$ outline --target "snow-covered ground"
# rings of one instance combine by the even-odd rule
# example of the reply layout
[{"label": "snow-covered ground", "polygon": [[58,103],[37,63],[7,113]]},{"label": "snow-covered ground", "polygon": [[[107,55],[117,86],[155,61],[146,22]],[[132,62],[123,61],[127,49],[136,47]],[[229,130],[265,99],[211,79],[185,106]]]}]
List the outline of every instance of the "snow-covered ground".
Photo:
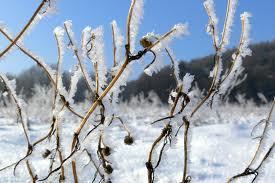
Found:
[{"label": "snow-covered ground", "polygon": [[[265,113],[258,114],[252,113],[234,116],[225,122],[226,123],[213,119],[211,123],[193,127],[192,132],[190,167],[190,173],[192,177],[192,182],[201,182],[218,183],[225,182],[229,177],[242,172],[250,161],[256,148],[257,140],[252,140],[250,133],[254,125],[264,118],[268,112],[268,109]],[[124,144],[123,140],[126,133],[122,130],[121,126],[113,124],[114,126],[109,130],[107,135],[110,140],[105,142],[112,148],[112,153],[110,157],[114,170],[112,177],[112,182],[117,183],[142,183],[147,182],[147,172],[145,164],[149,150],[153,141],[161,133],[161,125],[152,126],[148,124],[159,117],[154,111],[152,116],[143,117],[139,111],[135,109],[135,114],[130,113],[126,116],[127,124],[132,131],[135,138],[134,144],[130,146]],[[14,124],[5,118],[0,118],[0,168],[12,163],[25,155],[26,149],[26,145],[22,130],[19,125]],[[183,166],[183,135],[181,131],[177,141],[172,147],[168,149],[160,165],[157,169],[155,173],[156,182],[167,183],[180,182]],[[30,178],[26,170],[25,161],[18,166],[14,177],[12,168],[0,172],[0,182],[30,182]],[[41,158],[47,142],[36,148],[34,154],[29,159],[40,179],[47,175],[49,161]],[[79,162],[78,167],[80,182],[91,182],[94,173],[94,169],[91,165],[89,171],[81,171],[88,159],[80,155],[76,162]],[[267,183],[272,183],[275,179],[275,160],[273,156],[261,175],[258,182]],[[78,124],[67,120],[63,126],[62,135],[63,133],[62,143],[65,150],[71,141],[73,130]],[[32,124],[30,132],[32,142],[48,132],[49,124]],[[88,142],[95,150],[97,144],[96,137],[92,135]],[[53,176],[47,181],[58,182],[57,176]],[[270,139],[274,139],[275,130],[272,128]],[[66,178],[66,182],[72,182],[72,176]],[[248,180],[239,180],[239,182],[251,182]],[[158,110],[164,113],[165,109],[162,108]],[[65,165],[70,170],[69,162]],[[234,113],[238,113],[237,109]],[[70,175],[70,172],[65,173]]]}]

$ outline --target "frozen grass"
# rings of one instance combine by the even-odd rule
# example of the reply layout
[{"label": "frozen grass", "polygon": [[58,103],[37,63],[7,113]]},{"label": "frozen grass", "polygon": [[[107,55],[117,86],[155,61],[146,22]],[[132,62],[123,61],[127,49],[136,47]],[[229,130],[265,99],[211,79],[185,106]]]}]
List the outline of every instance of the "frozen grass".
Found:
[{"label": "frozen grass", "polygon": [[[250,160],[256,147],[255,141],[250,138],[250,132],[260,119],[265,117],[264,112],[260,116],[257,111],[264,111],[268,107],[262,107],[249,113],[245,108],[231,105],[231,109],[235,111],[241,111],[247,117],[235,116],[230,119],[224,120],[223,116],[218,121],[218,118],[207,121],[200,120],[200,125],[193,128],[193,137],[191,143],[191,168],[190,173],[194,182],[207,182],[216,183],[225,182],[226,179],[243,170]],[[111,137],[111,142],[110,147],[112,150],[111,156],[112,162],[117,162],[114,167],[114,171],[111,179],[115,183],[135,182],[142,183],[147,181],[147,170],[144,165],[146,161],[146,156],[154,139],[159,133],[161,127],[157,125],[149,125],[153,120],[159,118],[157,114],[147,117],[142,117],[145,115],[140,110],[147,106],[145,103],[143,107],[135,107],[122,108],[122,111],[126,112],[130,115],[124,117],[127,124],[134,132],[135,143],[129,147],[123,143],[125,133],[120,125],[109,129],[107,135]],[[24,155],[26,146],[23,135],[22,130],[19,125],[12,124],[11,119],[1,118],[0,134],[1,138],[0,145],[0,166],[2,167],[17,160]],[[168,149],[164,157],[169,157],[169,159],[164,158],[157,170],[156,182],[176,182],[180,179],[183,162],[182,150],[183,148],[183,136],[180,135],[174,147]],[[46,147],[49,147],[48,143],[45,143],[37,147],[36,152],[30,159],[35,170],[39,177],[43,177],[48,172],[49,160],[41,158]],[[13,168],[0,172],[0,182],[24,182],[29,179],[24,163],[18,167],[15,177],[13,174]],[[65,122],[62,130],[64,147],[69,145],[71,136],[73,135],[71,129],[77,127],[73,120],[69,120]],[[31,139],[34,140],[47,133],[48,128],[48,124],[36,124],[32,122],[30,131]],[[275,177],[274,159],[266,165],[264,174],[259,182],[272,182]],[[81,172],[81,169],[88,160],[81,158],[79,165],[79,174],[84,176],[80,179],[86,182],[92,181],[94,169],[90,168],[91,173]],[[96,135],[92,135],[91,145],[96,148]],[[157,107],[155,111],[166,111],[166,107]],[[272,129],[271,134],[275,134],[275,129]],[[67,183],[74,180],[66,180]],[[251,182],[247,180],[243,182]],[[66,154],[70,153],[67,150]],[[54,178],[49,179],[54,181]]]}]

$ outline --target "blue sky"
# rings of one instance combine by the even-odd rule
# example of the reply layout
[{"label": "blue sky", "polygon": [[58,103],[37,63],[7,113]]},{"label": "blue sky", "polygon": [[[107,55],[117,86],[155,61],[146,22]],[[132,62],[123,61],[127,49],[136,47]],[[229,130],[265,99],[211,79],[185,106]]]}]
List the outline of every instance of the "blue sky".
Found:
[{"label": "blue sky", "polygon": [[[24,42],[25,46],[38,55],[44,58],[47,63],[51,64],[56,63],[57,53],[53,33],[53,29],[57,26],[61,25],[64,21],[69,19],[73,21],[74,31],[76,35],[80,38],[82,29],[88,25],[94,27],[103,25],[105,30],[105,50],[107,62],[110,66],[112,59],[111,49],[112,51],[110,22],[115,19],[124,34],[125,26],[130,0],[58,0],[57,9],[57,13],[46,17],[32,31],[30,35],[25,37]],[[211,39],[205,32],[205,26],[208,20],[202,4],[204,0],[145,0],[145,10],[143,22],[140,28],[139,37],[151,31],[162,34],[168,30],[175,24],[181,22],[188,23],[190,35],[181,39],[174,41],[172,47],[178,59],[189,61],[194,58],[202,57],[207,55],[213,53]],[[275,5],[275,0],[239,0],[238,8],[236,13],[230,47],[232,47],[238,43],[240,31],[240,22],[239,15],[244,11],[251,12],[253,16],[251,20],[252,28],[251,36],[252,42],[257,42],[271,40],[275,38],[275,13],[274,9]],[[16,35],[26,23],[40,2],[40,0],[9,0],[1,3],[0,10],[0,20],[6,24],[12,34]],[[0,61],[0,71],[18,74],[23,70],[28,68],[35,64],[18,50],[14,50],[13,52]],[[227,0],[215,0],[217,13],[220,23],[219,28],[221,31],[226,7]],[[64,63],[66,69],[70,68],[76,61],[71,57],[66,57]],[[9,43],[0,35],[0,47],[1,51]],[[137,74],[141,71],[141,66],[136,66]],[[136,78],[138,74],[131,77]]]}]

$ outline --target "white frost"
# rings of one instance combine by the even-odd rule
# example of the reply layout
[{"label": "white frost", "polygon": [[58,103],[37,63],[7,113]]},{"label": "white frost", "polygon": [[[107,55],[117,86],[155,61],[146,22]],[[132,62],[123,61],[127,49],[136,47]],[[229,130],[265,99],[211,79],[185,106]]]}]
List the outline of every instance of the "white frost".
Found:
[{"label": "white frost", "polygon": [[130,5],[133,7],[132,18],[131,16],[130,27],[130,46],[131,50],[129,51],[133,52],[135,51],[135,47],[136,39],[139,29],[139,25],[141,24],[141,21],[143,17],[143,12],[144,0],[132,0],[132,4]]}]

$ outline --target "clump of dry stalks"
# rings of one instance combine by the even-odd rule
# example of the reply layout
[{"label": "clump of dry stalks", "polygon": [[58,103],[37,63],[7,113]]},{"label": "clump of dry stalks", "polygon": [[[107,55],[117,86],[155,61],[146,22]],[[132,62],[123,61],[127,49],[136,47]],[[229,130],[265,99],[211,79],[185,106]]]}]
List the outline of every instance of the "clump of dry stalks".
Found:
[{"label": "clump of dry stalks", "polygon": [[[55,32],[55,36],[58,50],[57,68],[54,72],[39,58],[25,48],[19,41],[33,23],[37,16],[45,14],[51,7],[53,2],[49,0],[42,0],[40,5],[25,26],[16,37],[12,38],[4,28],[0,26],[0,31],[11,43],[0,53],[0,57],[5,56],[12,47],[16,47],[23,53],[34,61],[47,75],[54,89],[54,95],[52,105],[53,114],[50,128],[47,134],[34,142],[30,140],[27,130],[26,123],[27,119],[22,109],[23,104],[17,96],[11,83],[7,77],[1,73],[0,77],[16,106],[18,117],[26,138],[27,144],[26,155],[19,160],[1,169],[1,171],[14,166],[14,173],[20,162],[25,161],[28,172],[33,182],[46,180],[53,175],[59,175],[59,182],[66,181],[65,169],[70,167],[65,166],[65,162],[70,162],[74,182],[79,182],[79,175],[76,164],[78,156],[87,156],[90,160],[85,167],[91,163],[95,171],[93,181],[94,183],[99,175],[99,182],[111,182],[111,175],[113,171],[112,163],[109,157],[112,153],[112,148],[105,141],[104,128],[111,125],[116,121],[120,122],[127,134],[124,139],[125,145],[133,145],[134,138],[122,119],[113,111],[111,115],[106,112],[115,102],[114,95],[118,95],[113,88],[123,85],[123,75],[131,64],[149,53],[153,56],[152,62],[145,67],[145,72],[151,74],[158,71],[149,69],[157,66],[158,51],[163,48],[170,59],[177,86],[170,96],[171,108],[167,117],[155,121],[151,124],[160,122],[164,123],[163,129],[153,143],[149,151],[146,164],[148,176],[148,183],[154,182],[156,168],[161,164],[165,149],[180,132],[183,127],[184,148],[183,152],[184,160],[183,173],[181,183],[191,182],[191,176],[189,171],[190,131],[192,127],[192,118],[204,104],[208,103],[211,108],[220,98],[224,99],[233,87],[244,80],[238,78],[243,71],[238,68],[241,64],[241,59],[250,54],[248,47],[248,19],[250,15],[246,13],[242,14],[242,32],[239,45],[232,57],[232,63],[226,72],[222,72],[222,56],[229,41],[230,33],[237,0],[228,0],[226,15],[221,40],[219,41],[217,26],[217,21],[212,0],[206,0],[204,4],[209,20],[207,31],[212,36],[215,52],[214,59],[214,67],[211,75],[212,82],[204,98],[190,110],[186,110],[192,101],[188,94],[193,78],[189,75],[180,80],[178,64],[173,55],[172,51],[167,44],[172,38],[186,33],[186,27],[180,23],[165,34],[161,36],[150,33],[143,37],[140,41],[142,48],[139,52],[134,52],[135,40],[139,22],[141,18],[143,2],[142,0],[132,0],[127,19],[126,30],[126,42],[124,49],[123,62],[118,63],[118,50],[121,45],[121,38],[118,34],[116,22],[112,22],[113,52],[113,66],[111,74],[111,80],[107,85],[101,61],[96,52],[102,49],[97,43],[102,37],[100,28],[93,30],[89,27],[84,29],[81,42],[82,50],[79,50],[73,34],[71,21],[65,21],[64,28],[58,27]],[[76,82],[71,82],[71,86],[67,92],[62,88],[62,74],[61,70],[63,54],[63,38],[66,34],[68,46],[73,53],[77,61],[75,72],[73,76],[77,78],[79,72],[84,79],[92,101],[91,106],[85,114],[81,114],[72,107]],[[256,168],[251,167],[259,158],[270,124],[270,118],[273,111],[275,101],[274,99],[268,118],[260,123],[264,123],[264,129],[261,136],[257,137],[260,141],[252,161],[243,172],[229,179],[228,182],[249,175],[255,175],[253,182],[257,179],[258,171],[269,157],[274,147],[274,143],[269,148]],[[38,177],[30,163],[29,158],[32,154],[36,146],[47,140],[54,141],[55,145],[54,149],[46,149],[42,158],[49,158],[50,163],[49,171],[46,177]],[[61,142],[61,124],[65,109],[79,118],[80,122],[74,133],[69,154],[65,157]],[[96,133],[98,140],[97,150],[93,153],[84,144],[92,133]],[[94,70],[94,81],[90,77],[83,61],[85,57],[92,63]],[[92,128],[88,130],[84,128],[90,117],[93,124]],[[180,126],[174,123],[180,118]],[[155,163],[153,156],[157,156]],[[93,157],[95,153],[98,157]],[[162,142],[162,146],[158,147]]]}]

